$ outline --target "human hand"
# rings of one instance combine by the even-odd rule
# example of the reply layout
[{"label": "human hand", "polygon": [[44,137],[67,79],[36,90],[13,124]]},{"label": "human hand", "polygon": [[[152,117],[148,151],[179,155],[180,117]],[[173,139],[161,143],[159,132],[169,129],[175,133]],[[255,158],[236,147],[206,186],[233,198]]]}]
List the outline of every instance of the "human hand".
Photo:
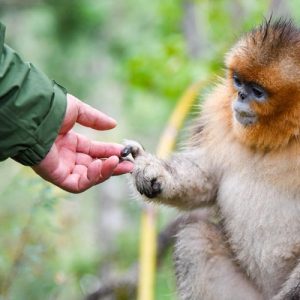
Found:
[{"label": "human hand", "polygon": [[46,157],[37,165],[32,167],[37,174],[46,180],[67,191],[75,193],[82,192],[94,185],[107,180],[110,176],[123,174],[131,171],[133,167],[132,163],[128,161],[119,162],[120,153],[124,146],[118,144],[93,141],[71,130],[76,122],[84,126],[99,130],[108,130],[116,127],[116,121],[104,114],[88,105],[71,95],[67,93],[67,110],[59,134]]}]

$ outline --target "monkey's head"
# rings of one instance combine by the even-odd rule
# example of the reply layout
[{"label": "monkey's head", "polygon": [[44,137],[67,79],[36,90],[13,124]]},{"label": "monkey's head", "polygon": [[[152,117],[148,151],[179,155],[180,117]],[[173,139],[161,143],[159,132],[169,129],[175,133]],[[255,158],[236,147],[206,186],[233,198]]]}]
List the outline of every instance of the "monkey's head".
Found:
[{"label": "monkey's head", "polygon": [[279,20],[274,22],[269,20],[243,37],[231,50],[226,57],[227,75],[227,85],[230,97],[231,117],[231,122],[235,135],[246,144],[259,149],[268,150],[285,146],[300,135],[300,30],[290,21]]}]

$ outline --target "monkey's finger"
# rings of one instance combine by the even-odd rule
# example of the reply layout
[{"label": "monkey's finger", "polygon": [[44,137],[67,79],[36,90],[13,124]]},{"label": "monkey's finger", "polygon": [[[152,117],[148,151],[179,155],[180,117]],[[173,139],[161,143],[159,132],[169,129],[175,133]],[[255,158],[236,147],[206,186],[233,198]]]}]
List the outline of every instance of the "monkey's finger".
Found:
[{"label": "monkey's finger", "polygon": [[124,140],[125,147],[122,151],[121,153],[121,157],[128,157],[129,154],[131,154],[134,160],[137,156],[142,155],[145,153],[144,147],[143,149],[142,145],[135,141],[131,140]]},{"label": "monkey's finger", "polygon": [[126,145],[128,146],[125,146],[123,150],[121,152],[121,156],[122,158],[126,157],[132,153],[132,146],[130,145]]}]

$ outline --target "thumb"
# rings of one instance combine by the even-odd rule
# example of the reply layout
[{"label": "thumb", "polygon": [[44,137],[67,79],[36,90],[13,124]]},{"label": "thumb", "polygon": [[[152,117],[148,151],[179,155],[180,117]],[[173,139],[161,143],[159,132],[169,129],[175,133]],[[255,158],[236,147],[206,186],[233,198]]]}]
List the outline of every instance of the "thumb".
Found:
[{"label": "thumb", "polygon": [[115,120],[105,114],[81,101],[77,98],[72,95],[67,94],[67,107],[65,117],[60,132],[62,134],[67,132],[73,127],[76,122],[84,126],[92,128],[98,130],[106,130],[114,128],[117,124]]}]

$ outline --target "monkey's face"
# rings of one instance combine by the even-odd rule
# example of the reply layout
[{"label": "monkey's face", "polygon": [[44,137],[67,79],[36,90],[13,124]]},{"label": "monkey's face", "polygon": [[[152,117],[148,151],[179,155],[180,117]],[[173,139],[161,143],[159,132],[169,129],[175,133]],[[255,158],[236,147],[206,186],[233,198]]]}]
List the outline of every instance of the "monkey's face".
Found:
[{"label": "monkey's face", "polygon": [[292,139],[299,138],[300,134],[300,29],[296,28],[291,22],[278,21],[273,24],[267,22],[244,37],[233,47],[226,57],[228,97],[226,101],[231,101],[227,107],[231,109],[231,122],[233,131],[238,138],[252,147],[264,149],[274,149],[288,144]]},{"label": "monkey's face", "polygon": [[[273,125],[274,122],[270,123],[270,119],[287,107],[289,101],[292,103],[291,96],[292,87],[288,83],[290,75],[285,68],[284,73],[280,65],[286,66],[286,58],[280,58],[281,62],[276,59],[270,59],[271,53],[262,53],[267,50],[256,47],[247,40],[241,40],[233,49],[229,54],[226,61],[228,70],[227,76],[229,93],[231,94],[231,101],[232,113],[234,121],[245,128],[253,130],[255,126],[260,124],[266,126]],[[290,69],[293,73],[294,66]]]},{"label": "monkey's face", "polygon": [[289,113],[300,109],[300,68],[296,67],[298,63],[292,57],[276,57],[276,59],[269,59],[264,60],[263,57],[268,55],[263,55],[255,48],[251,51],[247,51],[240,45],[243,51],[236,49],[228,56],[227,61],[228,73],[227,80],[231,103],[233,120],[245,128],[253,130],[256,125],[260,125],[266,127],[272,127]]},{"label": "monkey's face", "polygon": [[260,85],[255,82],[248,81],[240,76],[237,72],[233,72],[232,77],[232,85],[236,92],[235,98],[232,104],[233,114],[235,119],[241,124],[245,126],[249,126],[254,124],[258,122],[258,115],[256,111],[252,108],[252,104],[256,102],[257,103],[265,103],[268,99],[268,95],[265,89]]}]

